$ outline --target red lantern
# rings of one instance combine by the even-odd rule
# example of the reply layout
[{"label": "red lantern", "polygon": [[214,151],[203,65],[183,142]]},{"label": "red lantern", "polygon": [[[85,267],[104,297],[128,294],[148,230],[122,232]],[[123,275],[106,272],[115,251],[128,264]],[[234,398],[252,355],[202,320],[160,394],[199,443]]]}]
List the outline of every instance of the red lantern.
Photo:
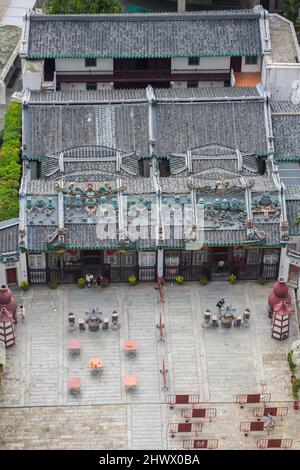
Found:
[{"label": "red lantern", "polygon": [[68,253],[73,256],[77,255],[78,253],[78,251],[76,250],[69,250]]},{"label": "red lantern", "polygon": [[108,256],[112,256],[114,253],[114,251],[112,250],[107,250],[107,254]]}]

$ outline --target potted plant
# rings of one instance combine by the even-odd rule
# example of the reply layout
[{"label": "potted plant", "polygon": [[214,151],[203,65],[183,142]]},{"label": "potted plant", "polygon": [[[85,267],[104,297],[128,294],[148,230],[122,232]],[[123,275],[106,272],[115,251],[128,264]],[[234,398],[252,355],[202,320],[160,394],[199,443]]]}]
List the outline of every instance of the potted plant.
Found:
[{"label": "potted plant", "polygon": [[264,275],[260,275],[257,280],[257,283],[261,285],[263,285],[267,283],[267,280],[265,276]]},{"label": "potted plant", "polygon": [[102,278],[100,285],[103,289],[104,288],[108,287],[109,283],[109,279],[107,277],[103,276],[103,280]]},{"label": "potted plant", "polygon": [[232,274],[231,273],[228,279],[231,284],[235,284],[236,282],[236,275]]},{"label": "potted plant", "polygon": [[184,276],[178,274],[175,278],[177,284],[179,285],[183,285],[184,281]]},{"label": "potted plant", "polygon": [[201,275],[200,279],[199,283],[200,281],[200,285],[204,286],[208,284],[208,279],[206,275]]},{"label": "potted plant", "polygon": [[81,289],[85,287],[85,281],[83,277],[81,277],[77,279],[77,284],[78,288],[82,288]]},{"label": "potted plant", "polygon": [[24,292],[28,290],[29,289],[29,285],[28,281],[25,280],[21,282],[20,286],[21,288]]},{"label": "potted plant", "polygon": [[137,279],[135,275],[131,275],[130,277],[129,275],[128,282],[130,286],[133,286],[137,284]]},{"label": "potted plant", "polygon": [[56,289],[58,286],[58,284],[56,280],[50,280],[49,284],[48,284],[51,289]]},{"label": "potted plant", "polygon": [[297,366],[293,362],[292,357],[293,353],[291,350],[288,354],[288,361],[290,369],[290,370],[292,373],[295,372]]}]

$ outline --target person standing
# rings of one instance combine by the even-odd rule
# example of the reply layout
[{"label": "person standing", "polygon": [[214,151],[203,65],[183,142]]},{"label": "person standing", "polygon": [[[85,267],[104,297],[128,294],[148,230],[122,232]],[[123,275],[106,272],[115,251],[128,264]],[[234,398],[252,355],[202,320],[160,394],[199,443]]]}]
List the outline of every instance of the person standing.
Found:
[{"label": "person standing", "polygon": [[86,282],[89,288],[91,287],[92,277],[91,279],[91,275],[92,274],[88,273],[86,275]]},{"label": "person standing", "polygon": [[25,320],[25,307],[22,305],[20,305],[19,308],[18,315],[21,321],[24,322]]}]

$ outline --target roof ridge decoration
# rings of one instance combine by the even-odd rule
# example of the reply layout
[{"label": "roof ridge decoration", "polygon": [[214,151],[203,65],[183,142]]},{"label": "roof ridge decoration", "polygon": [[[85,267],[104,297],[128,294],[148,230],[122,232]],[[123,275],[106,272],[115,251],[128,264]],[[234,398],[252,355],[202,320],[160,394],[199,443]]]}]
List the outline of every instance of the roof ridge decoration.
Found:
[{"label": "roof ridge decoration", "polygon": [[60,20],[67,21],[69,18],[76,19],[83,21],[92,19],[96,21],[102,20],[105,21],[140,21],[142,19],[149,22],[157,20],[158,18],[167,20],[172,19],[178,20],[195,19],[204,19],[243,18],[256,18],[260,17],[262,8],[260,4],[253,8],[245,9],[211,10],[192,11],[180,12],[172,12],[168,11],[164,12],[131,13],[107,14],[55,14],[51,15],[38,13],[34,10],[30,10],[26,13],[31,20],[36,21],[53,21]]}]

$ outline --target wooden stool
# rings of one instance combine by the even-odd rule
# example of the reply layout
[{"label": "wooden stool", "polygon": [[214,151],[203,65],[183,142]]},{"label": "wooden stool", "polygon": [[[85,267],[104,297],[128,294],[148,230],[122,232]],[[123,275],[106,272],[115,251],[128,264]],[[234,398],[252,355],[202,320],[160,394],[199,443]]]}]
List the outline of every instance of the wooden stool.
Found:
[{"label": "wooden stool", "polygon": [[95,357],[97,358],[90,358],[89,361],[89,367],[92,375],[100,375],[103,371],[103,364],[101,360],[102,359]]},{"label": "wooden stool", "polygon": [[129,356],[132,355],[136,355],[137,351],[137,346],[136,342],[132,341],[125,341],[124,344],[125,354]]},{"label": "wooden stool", "polygon": [[68,382],[68,386],[69,392],[73,395],[77,395],[80,393],[81,389],[81,379],[78,377],[70,377]]},{"label": "wooden stool", "polygon": [[72,355],[76,355],[80,354],[81,349],[81,345],[80,341],[75,339],[71,339],[70,341],[69,339],[68,346],[69,354]]},{"label": "wooden stool", "polygon": [[136,390],[137,384],[137,377],[133,375],[126,375],[124,378],[124,383],[126,392],[127,391],[132,390]]}]

